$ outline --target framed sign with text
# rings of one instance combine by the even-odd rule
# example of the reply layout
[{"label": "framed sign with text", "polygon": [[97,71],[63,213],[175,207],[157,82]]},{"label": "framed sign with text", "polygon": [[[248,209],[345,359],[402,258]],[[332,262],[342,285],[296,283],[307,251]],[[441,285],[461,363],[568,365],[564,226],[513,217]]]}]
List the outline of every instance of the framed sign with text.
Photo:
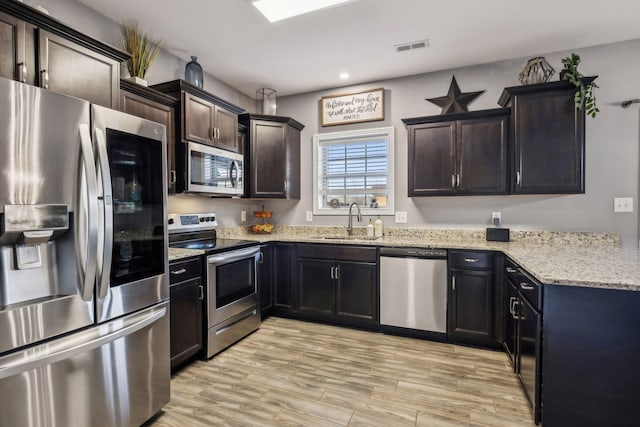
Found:
[{"label": "framed sign with text", "polygon": [[321,100],[321,105],[322,126],[330,126],[384,120],[384,88],[377,88],[369,91],[347,94],[324,96]]}]

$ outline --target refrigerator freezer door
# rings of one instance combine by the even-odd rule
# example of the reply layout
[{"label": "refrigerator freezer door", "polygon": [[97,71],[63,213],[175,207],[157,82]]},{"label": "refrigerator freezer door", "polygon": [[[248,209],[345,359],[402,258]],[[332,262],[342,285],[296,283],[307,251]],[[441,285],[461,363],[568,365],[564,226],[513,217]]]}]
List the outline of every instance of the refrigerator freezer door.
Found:
[{"label": "refrigerator freezer door", "polygon": [[0,257],[0,354],[92,324],[94,320],[95,251],[97,235],[97,190],[93,153],[83,148],[81,128],[88,129],[90,118],[90,103],[0,77]]},{"label": "refrigerator freezer door", "polygon": [[101,202],[99,235],[100,239],[98,258],[98,295],[97,310],[98,322],[103,322],[168,299],[168,279],[166,187],[166,143],[165,126],[120,112],[92,105],[94,151],[98,160],[99,191]]},{"label": "refrigerator freezer door", "polygon": [[33,427],[50,426],[87,426],[124,427],[140,425],[158,411],[170,399],[169,330],[168,301],[142,311],[77,333],[0,358],[0,425]]}]

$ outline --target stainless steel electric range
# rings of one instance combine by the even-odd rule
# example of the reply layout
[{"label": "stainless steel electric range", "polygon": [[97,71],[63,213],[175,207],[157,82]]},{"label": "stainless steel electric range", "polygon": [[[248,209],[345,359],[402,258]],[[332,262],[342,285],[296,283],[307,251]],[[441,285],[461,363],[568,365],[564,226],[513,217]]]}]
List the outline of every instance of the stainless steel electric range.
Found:
[{"label": "stainless steel electric range", "polygon": [[257,284],[257,275],[260,252],[259,242],[235,239],[220,239],[216,237],[216,213],[200,213],[198,214],[170,214],[168,219],[169,247],[205,250],[207,260],[206,277],[207,285],[204,310],[205,316],[204,341],[207,359],[259,328],[260,324],[260,314]]}]

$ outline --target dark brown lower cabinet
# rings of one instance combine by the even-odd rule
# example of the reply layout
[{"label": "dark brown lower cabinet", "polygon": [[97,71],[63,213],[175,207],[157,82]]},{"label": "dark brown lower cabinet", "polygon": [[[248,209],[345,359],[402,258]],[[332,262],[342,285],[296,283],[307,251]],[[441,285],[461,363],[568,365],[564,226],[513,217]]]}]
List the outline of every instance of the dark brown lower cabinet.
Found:
[{"label": "dark brown lower cabinet", "polygon": [[365,327],[371,327],[378,324],[378,274],[376,249],[367,247],[347,247],[336,245],[322,245],[300,244],[298,248],[297,266],[296,313],[299,317],[315,320]]},{"label": "dark brown lower cabinet", "polygon": [[294,243],[289,243],[277,242],[272,244],[273,248],[273,307],[275,312],[287,314],[293,310],[294,298],[293,294],[295,282],[295,255],[296,247]]},{"label": "dark brown lower cabinet", "polygon": [[202,261],[200,257],[194,259],[182,260],[170,263],[170,344],[171,364],[172,370],[198,353],[203,349],[202,310],[204,294],[204,283],[202,275]]},{"label": "dark brown lower cabinet", "polygon": [[450,250],[449,255],[448,317],[447,333],[450,341],[481,346],[496,347],[501,346],[502,336],[496,337],[496,318],[500,319],[501,314],[496,312],[496,298],[495,293],[494,254],[490,252]]},{"label": "dark brown lower cabinet", "polygon": [[260,257],[258,279],[258,284],[260,300],[260,306],[262,317],[268,315],[273,306],[273,293],[274,271],[274,248],[271,244],[261,245],[260,252]]}]

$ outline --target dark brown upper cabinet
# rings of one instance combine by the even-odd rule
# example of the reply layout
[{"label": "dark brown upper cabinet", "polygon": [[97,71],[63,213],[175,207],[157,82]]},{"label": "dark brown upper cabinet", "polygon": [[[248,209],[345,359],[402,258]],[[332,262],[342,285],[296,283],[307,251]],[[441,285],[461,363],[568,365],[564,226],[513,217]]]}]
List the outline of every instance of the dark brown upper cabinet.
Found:
[{"label": "dark brown upper cabinet", "polygon": [[176,140],[183,141],[191,141],[212,146],[234,152],[240,152],[238,133],[238,114],[245,110],[228,102],[193,85],[182,80],[176,80],[152,86],[156,90],[167,94],[180,100],[176,113],[177,117],[176,124]]},{"label": "dark brown upper cabinet", "polygon": [[178,103],[178,100],[161,92],[126,81],[122,80],[120,84],[120,111],[166,125],[168,188],[168,193],[175,193],[176,175],[175,142],[175,109]]},{"label": "dark brown upper cabinet", "polygon": [[86,100],[90,102],[112,108],[118,108],[119,99],[120,63],[129,58],[128,54],[89,37],[22,3],[9,1],[0,3],[0,76],[6,77],[30,84],[36,84],[47,89]]},{"label": "dark brown upper cabinet", "polygon": [[246,190],[246,196],[252,198],[277,198],[300,199],[300,132],[305,126],[290,117],[249,114],[242,114],[239,118],[241,124],[246,126],[247,131],[245,157],[245,173],[247,177],[244,183],[248,183]]},{"label": "dark brown upper cabinet", "polygon": [[[505,88],[498,103],[503,106],[511,106],[511,138],[513,145],[512,172],[511,176],[512,194],[572,194],[585,192],[585,114],[583,110],[576,110],[574,100],[575,88],[571,83],[564,81]],[[589,77],[585,81],[593,81],[594,77]]]},{"label": "dark brown upper cabinet", "polygon": [[509,108],[471,112],[403,119],[408,128],[408,164],[409,178],[408,193],[409,197],[422,196],[475,195],[508,194],[507,172],[508,168],[508,140]]}]

